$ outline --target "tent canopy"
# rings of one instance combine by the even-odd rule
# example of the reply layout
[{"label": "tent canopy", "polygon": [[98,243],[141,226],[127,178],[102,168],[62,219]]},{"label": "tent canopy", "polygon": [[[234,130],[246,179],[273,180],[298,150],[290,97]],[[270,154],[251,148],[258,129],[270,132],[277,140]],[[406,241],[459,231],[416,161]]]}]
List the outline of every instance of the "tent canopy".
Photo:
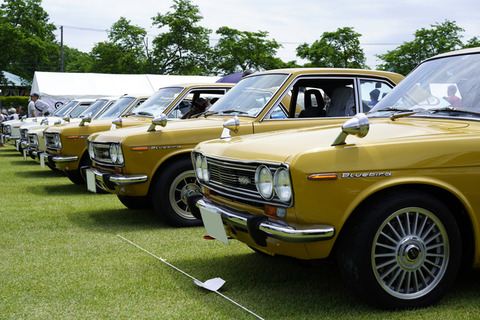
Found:
[{"label": "tent canopy", "polygon": [[165,75],[141,74],[116,74],[82,73],[44,72],[35,71],[31,92],[39,94],[41,99],[52,105],[72,99],[94,99],[107,96],[119,97],[125,94],[132,95],[151,95],[160,88],[165,86],[183,83],[213,83],[220,77],[201,76]]}]

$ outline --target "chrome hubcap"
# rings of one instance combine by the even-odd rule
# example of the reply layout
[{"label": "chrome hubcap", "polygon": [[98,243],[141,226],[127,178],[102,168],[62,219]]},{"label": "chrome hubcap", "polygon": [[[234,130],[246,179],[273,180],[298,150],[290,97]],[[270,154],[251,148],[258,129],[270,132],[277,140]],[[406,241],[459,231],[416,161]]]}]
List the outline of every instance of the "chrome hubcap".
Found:
[{"label": "chrome hubcap", "polygon": [[449,245],[447,233],[442,223],[433,213],[421,208],[404,208],[394,213],[384,221],[375,236],[371,255],[372,267],[377,281],[384,290],[393,296],[403,299],[415,299],[428,293],[439,283],[447,269],[449,254]]},{"label": "chrome hubcap", "polygon": [[169,198],[170,203],[174,211],[180,216],[185,219],[195,219],[188,209],[187,202],[187,196],[191,194],[199,193],[201,188],[197,185],[195,175],[193,170],[189,170],[177,176],[170,187]]}]

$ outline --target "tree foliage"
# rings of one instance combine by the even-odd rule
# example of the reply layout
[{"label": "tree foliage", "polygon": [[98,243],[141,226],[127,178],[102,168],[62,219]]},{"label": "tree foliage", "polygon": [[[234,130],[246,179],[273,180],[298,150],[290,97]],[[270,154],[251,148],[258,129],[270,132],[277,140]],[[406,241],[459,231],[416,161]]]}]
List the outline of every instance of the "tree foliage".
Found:
[{"label": "tree foliage", "polygon": [[446,20],[442,23],[431,24],[431,29],[422,28],[416,31],[414,40],[409,42],[405,42],[397,48],[386,53],[377,55],[382,60],[386,62],[380,65],[378,69],[392,71],[406,75],[416,66],[425,59],[438,54],[455,50],[462,47],[461,35],[459,33],[465,30],[456,25],[455,21],[450,21]]},{"label": "tree foliage", "polygon": [[48,22],[49,18],[48,14],[41,8],[41,0],[5,0],[0,6],[0,45],[2,49],[7,51],[5,55],[7,59],[3,61],[4,69],[21,77],[29,80],[33,79],[34,72],[37,70],[48,71],[57,71],[59,66],[59,47],[56,42],[54,33],[56,26]]},{"label": "tree foliage", "polygon": [[307,67],[316,67],[359,68],[366,68],[366,59],[363,50],[360,46],[359,38],[361,34],[357,33],[350,27],[338,28],[336,32],[324,32],[319,40],[315,41],[311,46],[305,43],[297,47],[297,56],[310,61],[303,66]]},{"label": "tree foliage", "polygon": [[214,48],[214,52],[215,70],[220,74],[224,74],[240,72],[250,69],[259,71],[262,70],[277,68],[282,66],[281,60],[275,57],[277,50],[282,46],[274,40],[267,40],[268,32],[262,31],[255,32],[241,31],[223,26],[215,32],[221,36]]},{"label": "tree foliage", "polygon": [[152,65],[155,73],[164,74],[173,74],[196,75],[209,74],[210,72],[208,63],[211,50],[209,44],[209,36],[212,31],[196,24],[204,18],[200,14],[198,6],[194,5],[189,0],[174,0],[174,4],[170,7],[175,11],[164,14],[159,13],[153,18],[153,25],[160,29],[165,28],[169,30],[161,34],[154,38],[153,43]]},{"label": "tree foliage", "polygon": [[93,59],[91,63],[92,69],[104,73],[126,73],[130,74],[145,73],[148,66],[146,45],[145,41],[146,33],[145,29],[132,25],[130,21],[122,16],[118,21],[113,24],[108,34],[109,41],[97,43],[92,50],[92,55]]}]

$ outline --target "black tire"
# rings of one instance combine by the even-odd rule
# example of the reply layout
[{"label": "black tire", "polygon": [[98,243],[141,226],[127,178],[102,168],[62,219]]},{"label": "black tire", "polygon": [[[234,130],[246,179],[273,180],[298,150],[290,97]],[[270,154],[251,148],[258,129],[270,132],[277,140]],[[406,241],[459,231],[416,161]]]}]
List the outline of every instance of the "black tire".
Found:
[{"label": "black tire", "polygon": [[458,226],[449,209],[437,198],[427,193],[419,192],[390,192],[364,206],[353,221],[348,224],[340,236],[337,254],[340,269],[346,281],[357,295],[366,302],[377,307],[387,309],[403,309],[425,307],[436,303],[442,298],[455,279],[461,262],[461,240]]},{"label": "black tire", "polygon": [[85,166],[86,166],[90,167],[92,164],[91,160],[88,155],[87,153],[84,153],[78,166],[77,170],[66,170],[64,171],[66,176],[75,184],[80,185],[86,184],[86,176],[85,172],[81,168]]},{"label": "black tire", "polygon": [[169,224],[176,227],[189,227],[202,225],[202,221],[194,217],[191,213],[188,207],[186,198],[188,195],[201,192],[196,180],[190,158],[184,158],[172,163],[171,163],[158,174],[153,182],[151,197],[154,210],[158,214]]},{"label": "black tire", "polygon": [[151,202],[151,201],[148,196],[138,197],[122,195],[117,195],[118,198],[121,202],[123,204],[128,208],[133,210],[148,209],[152,207]]}]

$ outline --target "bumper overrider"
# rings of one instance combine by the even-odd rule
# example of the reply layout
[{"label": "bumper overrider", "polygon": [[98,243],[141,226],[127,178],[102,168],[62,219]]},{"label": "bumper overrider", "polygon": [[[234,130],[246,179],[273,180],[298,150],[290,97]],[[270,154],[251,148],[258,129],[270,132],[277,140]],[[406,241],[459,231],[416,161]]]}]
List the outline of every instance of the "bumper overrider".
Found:
[{"label": "bumper overrider", "polygon": [[86,169],[87,186],[90,191],[95,192],[95,185],[99,186],[105,190],[115,190],[115,186],[122,186],[143,183],[148,181],[148,175],[124,175],[113,173],[100,171],[100,170],[90,167],[87,168],[81,167]]},{"label": "bumper overrider", "polygon": [[30,146],[22,148],[26,158],[28,155],[30,158],[39,162],[40,160],[40,156],[45,152],[36,150],[36,148]]},{"label": "bumper overrider", "polygon": [[206,221],[203,218],[205,213],[212,215],[217,215],[221,217],[223,225],[227,225],[241,228],[247,231],[256,244],[262,246],[266,246],[266,239],[269,237],[287,242],[300,243],[320,241],[331,239],[335,234],[335,230],[333,226],[327,225],[301,225],[294,227],[285,222],[264,216],[254,214],[244,211],[240,211],[217,203],[205,198],[200,195],[195,195],[189,198],[189,207],[195,216],[201,216],[207,229]]}]

